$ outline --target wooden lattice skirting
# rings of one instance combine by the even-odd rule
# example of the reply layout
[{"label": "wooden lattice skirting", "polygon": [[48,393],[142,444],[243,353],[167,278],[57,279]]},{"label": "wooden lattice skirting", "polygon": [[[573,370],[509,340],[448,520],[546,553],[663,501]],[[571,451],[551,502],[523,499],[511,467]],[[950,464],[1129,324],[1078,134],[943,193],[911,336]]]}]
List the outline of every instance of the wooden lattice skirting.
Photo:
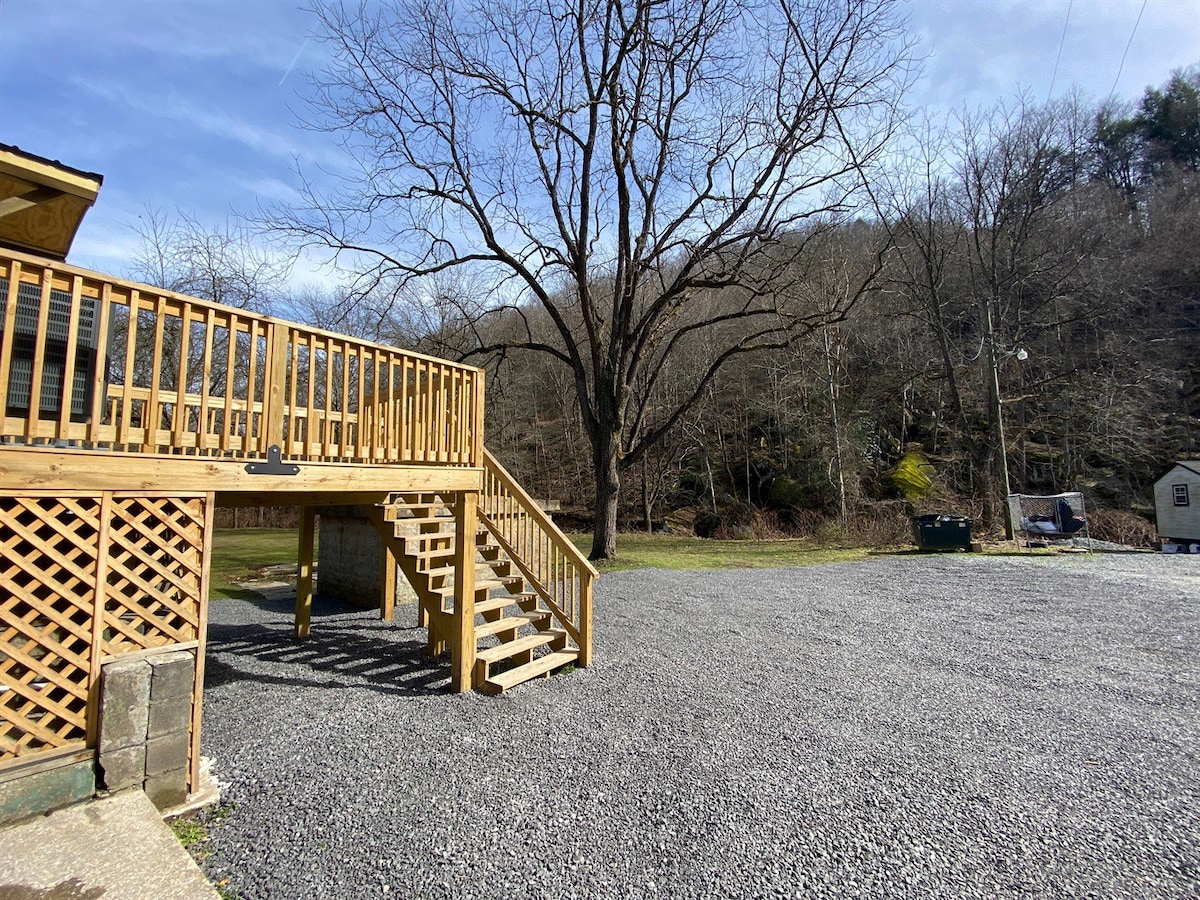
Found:
[{"label": "wooden lattice skirting", "polygon": [[193,700],[191,768],[194,780],[199,754],[199,723],[207,591],[207,567],[213,506],[211,494],[173,495],[105,492],[97,494],[0,496],[0,772],[39,757],[96,746],[100,668],[106,660],[132,652],[185,646],[196,649],[197,674]]}]

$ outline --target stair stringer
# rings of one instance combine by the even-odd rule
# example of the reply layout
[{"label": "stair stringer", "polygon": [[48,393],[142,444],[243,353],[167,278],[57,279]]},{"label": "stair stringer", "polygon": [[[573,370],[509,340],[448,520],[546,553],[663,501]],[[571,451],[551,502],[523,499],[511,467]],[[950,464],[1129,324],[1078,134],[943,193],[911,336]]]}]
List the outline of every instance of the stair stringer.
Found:
[{"label": "stair stringer", "polygon": [[[439,657],[447,651],[452,637],[453,615],[443,610],[441,596],[433,593],[427,572],[421,570],[419,557],[409,554],[406,538],[396,534],[395,522],[387,520],[382,507],[371,507],[369,511],[370,520],[390,554],[397,564],[416,595],[421,615],[420,624],[428,627],[427,653],[433,657]],[[453,541],[453,531],[449,536]]]},{"label": "stair stringer", "polygon": [[[476,522],[474,562],[477,574],[474,601],[478,608],[470,638],[475,654],[470,673],[471,688],[494,694],[578,660],[580,652],[567,629],[553,627],[554,605],[543,601],[549,595],[541,585],[526,586],[530,567],[508,555],[509,544],[480,518]],[[457,574],[450,564],[456,539],[456,516],[444,514],[458,499],[434,493],[395,492],[385,504],[372,508],[372,521],[419,599],[423,626],[434,620],[441,625],[439,634],[430,633],[430,651],[439,654],[454,643],[457,627],[453,610],[445,610],[445,601],[451,597]],[[405,523],[414,523],[423,530],[418,534],[399,534]],[[426,550],[427,542],[442,542],[432,556]],[[499,673],[492,667],[503,663],[511,667]]]}]

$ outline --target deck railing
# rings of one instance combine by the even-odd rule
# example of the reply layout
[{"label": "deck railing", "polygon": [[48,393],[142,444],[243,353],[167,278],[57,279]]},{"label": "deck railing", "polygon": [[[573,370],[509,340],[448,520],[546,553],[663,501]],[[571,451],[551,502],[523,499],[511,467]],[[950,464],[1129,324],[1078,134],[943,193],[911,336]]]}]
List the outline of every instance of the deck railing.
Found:
[{"label": "deck railing", "polygon": [[144,453],[262,458],[274,444],[290,459],[358,463],[424,463],[481,466],[484,378],[478,369],[289,322],[10,251],[0,252],[0,439],[27,444],[63,443]]},{"label": "deck railing", "polygon": [[539,596],[542,602],[576,643],[580,650],[579,663],[582,667],[590,664],[592,653],[591,621],[592,617],[592,586],[599,573],[486,448],[484,454],[483,487],[479,503],[479,517]]}]

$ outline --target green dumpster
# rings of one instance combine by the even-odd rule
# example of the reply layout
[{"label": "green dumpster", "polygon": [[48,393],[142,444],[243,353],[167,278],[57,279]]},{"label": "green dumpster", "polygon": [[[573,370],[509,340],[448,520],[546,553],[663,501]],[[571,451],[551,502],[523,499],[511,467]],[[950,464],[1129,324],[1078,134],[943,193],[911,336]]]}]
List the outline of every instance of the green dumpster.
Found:
[{"label": "green dumpster", "polygon": [[927,514],[910,518],[918,550],[925,552],[938,551],[971,550],[972,519],[963,516],[944,514]]}]

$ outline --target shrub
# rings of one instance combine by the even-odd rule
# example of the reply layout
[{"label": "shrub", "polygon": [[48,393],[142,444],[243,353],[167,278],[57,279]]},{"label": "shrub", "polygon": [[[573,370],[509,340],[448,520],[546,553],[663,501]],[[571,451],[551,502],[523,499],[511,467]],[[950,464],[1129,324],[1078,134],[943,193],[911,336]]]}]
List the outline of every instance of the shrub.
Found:
[{"label": "shrub", "polygon": [[1088,509],[1088,532],[1092,538],[1137,548],[1151,548],[1157,536],[1155,524],[1139,514],[1125,510],[1099,509]]}]

